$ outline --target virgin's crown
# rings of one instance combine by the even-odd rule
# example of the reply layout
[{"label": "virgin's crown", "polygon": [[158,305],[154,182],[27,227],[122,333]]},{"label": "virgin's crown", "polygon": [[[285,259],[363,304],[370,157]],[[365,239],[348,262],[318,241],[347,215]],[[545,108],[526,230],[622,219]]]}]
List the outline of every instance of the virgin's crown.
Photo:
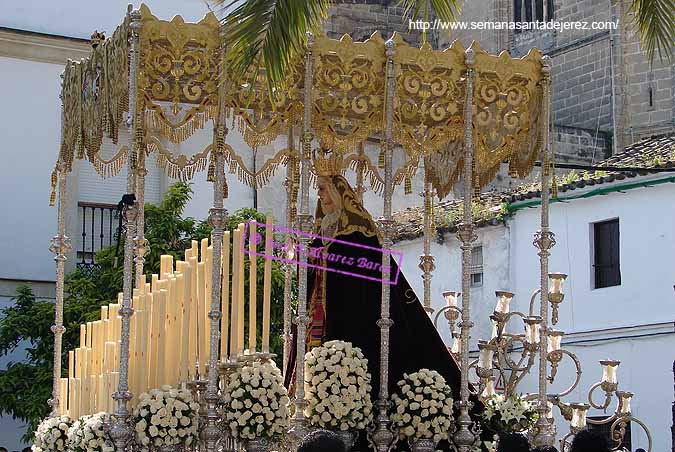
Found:
[{"label": "virgin's crown", "polygon": [[333,176],[342,174],[343,166],[343,157],[338,153],[327,150],[320,150],[314,154],[314,168],[317,176]]}]

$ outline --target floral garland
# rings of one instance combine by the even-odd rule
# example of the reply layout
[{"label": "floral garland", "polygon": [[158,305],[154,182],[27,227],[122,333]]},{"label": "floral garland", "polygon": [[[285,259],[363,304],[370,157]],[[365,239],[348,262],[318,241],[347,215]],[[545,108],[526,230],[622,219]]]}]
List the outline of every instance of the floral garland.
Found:
[{"label": "floral garland", "polygon": [[72,422],[68,416],[64,416],[51,417],[45,418],[38,426],[34,435],[35,436],[34,443],[31,448],[33,452],[59,452],[67,450],[67,434]]},{"label": "floral garland", "polygon": [[373,407],[370,395],[371,389],[371,377],[368,371],[367,362],[361,350],[350,343],[334,340],[315,348],[305,356],[305,391],[307,403],[304,413],[312,425],[331,430],[363,430],[373,421]]},{"label": "floral garland", "polygon": [[400,438],[412,441],[420,439],[432,439],[436,443],[445,437],[453,426],[453,404],[451,388],[447,385],[445,380],[437,371],[423,369],[410,375],[404,374],[404,379],[398,382],[399,392],[392,395],[394,412],[391,418],[398,430]]},{"label": "floral garland", "polygon": [[290,415],[289,408],[290,400],[280,371],[272,360],[264,362],[256,362],[248,363],[231,375],[228,385],[224,393],[227,421],[233,436],[249,440],[261,437],[273,438],[282,434],[288,429]]},{"label": "floral garland", "polygon": [[102,412],[91,416],[83,416],[74,421],[67,434],[68,439],[67,443],[69,452],[114,452],[114,446],[105,443],[105,434],[103,426],[107,414]]},{"label": "floral garland", "polygon": [[531,429],[538,419],[538,413],[532,404],[521,396],[515,394],[505,397],[499,394],[492,396],[485,401],[485,409],[481,416],[487,427],[498,433],[505,432],[522,432]]},{"label": "floral garland", "polygon": [[184,445],[188,446],[196,442],[199,416],[199,406],[194,400],[190,391],[182,389],[176,389],[166,385],[158,389],[140,395],[138,404],[134,412],[136,437],[143,450],[148,450],[150,446]]}]

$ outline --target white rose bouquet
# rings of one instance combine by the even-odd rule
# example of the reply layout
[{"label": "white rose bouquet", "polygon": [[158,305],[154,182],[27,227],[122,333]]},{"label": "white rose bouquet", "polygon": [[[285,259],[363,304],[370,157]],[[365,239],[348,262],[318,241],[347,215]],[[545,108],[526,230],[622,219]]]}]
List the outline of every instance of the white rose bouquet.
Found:
[{"label": "white rose bouquet", "polygon": [[368,372],[367,361],[358,347],[353,347],[351,343],[335,340],[315,348],[305,356],[305,392],[307,403],[304,413],[312,425],[333,430],[363,430],[371,423],[373,415],[373,407],[370,394],[371,390],[371,377]]},{"label": "white rose bouquet", "polygon": [[538,414],[534,406],[520,395],[515,394],[505,397],[502,395],[497,394],[492,396],[485,401],[485,409],[481,416],[489,428],[498,433],[505,432],[520,432],[528,430],[532,428],[538,419]]},{"label": "white rose bouquet", "polygon": [[393,413],[391,419],[398,430],[401,439],[407,439],[413,441],[420,439],[431,439],[436,443],[445,438],[453,426],[453,404],[451,388],[446,384],[445,380],[437,371],[423,369],[410,375],[404,374],[404,379],[398,382],[398,392],[393,395]]},{"label": "white rose bouquet", "polygon": [[32,447],[33,452],[59,452],[67,450],[67,437],[68,431],[71,425],[71,418],[65,416],[50,417],[45,419],[39,424],[35,433],[34,443]]},{"label": "white rose bouquet", "polygon": [[139,396],[139,402],[134,412],[136,437],[143,450],[148,450],[150,446],[184,445],[189,446],[196,442],[199,416],[199,405],[194,400],[190,391],[182,389],[176,389],[166,385],[159,389],[151,390],[149,394],[145,392]]},{"label": "white rose bouquet", "polygon": [[106,444],[103,426],[107,414],[102,412],[91,416],[83,416],[74,421],[67,434],[68,438],[67,444],[69,452],[114,452],[114,446]]},{"label": "white rose bouquet", "polygon": [[231,375],[223,397],[226,408],[226,418],[233,435],[246,440],[251,440],[262,437],[271,438],[282,434],[288,429],[290,416],[289,408],[290,400],[280,371],[272,360],[264,362],[252,362],[246,364]]}]

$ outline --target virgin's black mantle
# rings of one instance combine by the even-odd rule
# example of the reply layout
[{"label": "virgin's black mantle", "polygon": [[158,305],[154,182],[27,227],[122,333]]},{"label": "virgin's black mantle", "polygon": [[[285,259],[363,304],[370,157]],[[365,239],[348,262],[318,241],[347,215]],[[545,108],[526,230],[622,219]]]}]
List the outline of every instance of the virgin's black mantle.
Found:
[{"label": "virgin's black mantle", "polygon": [[[325,341],[338,340],[350,342],[361,349],[368,360],[368,365],[372,378],[372,398],[374,403],[378,398],[380,377],[380,329],[376,323],[381,317],[381,273],[378,265],[377,270],[359,267],[367,262],[382,264],[382,252],[354,245],[363,245],[379,249],[380,245],[377,237],[367,237],[358,231],[347,235],[340,235],[337,239],[351,244],[332,242],[327,248],[327,252],[333,255],[327,264],[330,269],[378,278],[378,281],[326,270],[326,310]],[[459,399],[460,375],[459,366],[448,350],[405,277],[401,271],[396,284],[390,284],[390,303],[389,316],[393,323],[390,329],[389,364],[389,374],[388,385],[390,394],[395,391],[397,382],[403,378],[404,373],[412,373],[424,368],[438,371],[452,389],[454,399]],[[317,269],[311,267],[308,272],[308,304],[310,299]],[[399,267],[390,256],[391,276],[390,280],[394,280]],[[295,354],[293,350],[289,365],[289,370],[295,366]],[[324,245],[317,238],[310,246],[316,248]],[[417,256],[403,256],[403,259],[417,259]],[[287,381],[293,372],[287,371],[286,375]]]}]

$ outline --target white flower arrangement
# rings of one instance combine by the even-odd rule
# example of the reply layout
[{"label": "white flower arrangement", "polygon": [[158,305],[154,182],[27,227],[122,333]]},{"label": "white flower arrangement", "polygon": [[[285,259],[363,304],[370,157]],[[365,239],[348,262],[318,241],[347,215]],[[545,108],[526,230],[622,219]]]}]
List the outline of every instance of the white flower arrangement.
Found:
[{"label": "white flower arrangement", "polygon": [[353,347],[351,343],[334,340],[315,348],[305,356],[305,394],[307,402],[304,413],[312,425],[331,430],[363,430],[373,421],[373,407],[370,394],[372,387],[367,365],[368,361],[358,347]]},{"label": "white flower arrangement", "polygon": [[453,426],[453,404],[451,388],[446,384],[445,380],[437,371],[422,369],[409,375],[404,374],[404,379],[398,382],[398,392],[392,395],[393,407],[392,421],[399,431],[400,438],[412,441],[420,439],[431,439],[436,443],[445,438]]},{"label": "white flower arrangement", "polygon": [[147,450],[152,446],[184,445],[188,446],[196,442],[199,417],[199,404],[195,402],[190,391],[183,389],[176,389],[166,385],[158,389],[151,390],[149,394],[145,392],[139,396],[139,402],[134,412],[136,437],[143,450]]},{"label": "white flower arrangement", "polygon": [[68,441],[67,443],[69,452],[114,452],[114,447],[110,444],[106,444],[105,439],[105,434],[103,426],[107,414],[102,412],[91,416],[83,416],[74,421],[68,432]]},{"label": "white flower arrangement", "polygon": [[43,420],[36,429],[34,443],[32,447],[32,452],[61,452],[67,450],[67,437],[68,431],[71,425],[71,420],[68,416],[49,417]]},{"label": "white flower arrangement", "polygon": [[514,394],[507,397],[496,393],[485,401],[485,409],[482,414],[482,418],[490,428],[496,432],[520,432],[528,430],[533,427],[538,418],[538,414],[535,408],[529,401],[525,400],[522,396]]},{"label": "white flower arrangement", "polygon": [[251,440],[263,437],[271,438],[283,434],[289,426],[290,414],[289,408],[290,400],[280,371],[272,360],[264,362],[249,362],[232,374],[224,394],[224,401],[226,408],[226,418],[231,431],[234,436],[247,440]]}]

